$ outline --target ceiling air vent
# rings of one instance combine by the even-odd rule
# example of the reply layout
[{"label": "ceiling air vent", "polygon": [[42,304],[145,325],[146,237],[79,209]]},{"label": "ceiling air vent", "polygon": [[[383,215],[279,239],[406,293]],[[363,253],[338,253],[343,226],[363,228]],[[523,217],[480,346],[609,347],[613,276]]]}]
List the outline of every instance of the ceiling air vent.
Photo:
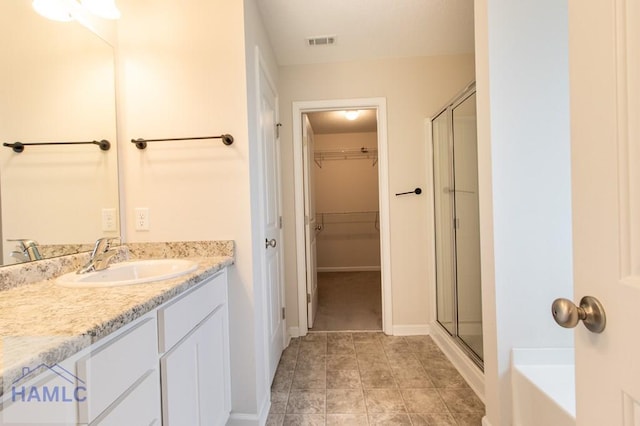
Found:
[{"label": "ceiling air vent", "polygon": [[334,36],[318,36],[320,37],[315,37],[307,38],[306,41],[308,46],[317,46],[332,45],[336,43],[336,37]]}]

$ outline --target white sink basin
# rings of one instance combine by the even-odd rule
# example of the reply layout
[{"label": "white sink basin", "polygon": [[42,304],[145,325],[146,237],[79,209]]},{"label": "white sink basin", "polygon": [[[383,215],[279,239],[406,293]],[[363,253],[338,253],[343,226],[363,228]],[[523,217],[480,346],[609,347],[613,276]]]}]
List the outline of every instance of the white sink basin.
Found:
[{"label": "white sink basin", "polygon": [[194,271],[198,268],[198,264],[192,261],[183,259],[157,259],[155,260],[141,260],[118,263],[110,265],[107,269],[83,274],[79,274],[72,272],[61,276],[56,279],[56,284],[68,287],[106,287],[132,285],[157,281],[175,278]]}]

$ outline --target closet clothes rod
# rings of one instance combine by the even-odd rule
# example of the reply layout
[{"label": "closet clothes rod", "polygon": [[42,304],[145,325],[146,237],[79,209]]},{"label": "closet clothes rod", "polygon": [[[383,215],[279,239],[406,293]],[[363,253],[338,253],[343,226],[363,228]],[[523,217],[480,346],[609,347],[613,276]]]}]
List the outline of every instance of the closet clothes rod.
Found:
[{"label": "closet clothes rod", "polygon": [[131,139],[131,143],[134,143],[138,149],[146,149],[148,141],[149,142],[178,141],[193,140],[219,139],[222,139],[223,144],[227,146],[233,144],[234,140],[233,136],[229,134],[221,134],[223,135],[211,136],[193,137],[173,138],[151,139],[145,139],[141,138],[135,139]]},{"label": "closet clothes rod", "polygon": [[14,152],[19,153],[23,152],[26,146],[58,145],[80,145],[89,144],[98,145],[102,151],[108,151],[111,145],[109,141],[105,140],[98,141],[94,140],[94,141],[68,142],[40,142],[24,143],[20,142],[8,143],[3,143],[3,146],[7,147],[12,148]]}]

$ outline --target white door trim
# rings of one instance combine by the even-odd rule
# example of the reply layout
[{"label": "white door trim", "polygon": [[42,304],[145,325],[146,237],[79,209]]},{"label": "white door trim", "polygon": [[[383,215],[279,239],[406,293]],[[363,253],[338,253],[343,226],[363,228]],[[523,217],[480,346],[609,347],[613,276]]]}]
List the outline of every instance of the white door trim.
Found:
[{"label": "white door trim", "polygon": [[295,203],[298,305],[299,335],[304,336],[308,333],[306,287],[306,276],[304,219],[304,198],[301,115],[308,112],[360,108],[375,108],[377,112],[378,128],[377,134],[378,140],[378,170],[379,192],[382,299],[382,325],[384,334],[393,334],[392,300],[390,251],[389,190],[389,179],[386,99],[387,98],[359,98],[351,99],[293,102],[293,119],[292,123],[293,131]]}]

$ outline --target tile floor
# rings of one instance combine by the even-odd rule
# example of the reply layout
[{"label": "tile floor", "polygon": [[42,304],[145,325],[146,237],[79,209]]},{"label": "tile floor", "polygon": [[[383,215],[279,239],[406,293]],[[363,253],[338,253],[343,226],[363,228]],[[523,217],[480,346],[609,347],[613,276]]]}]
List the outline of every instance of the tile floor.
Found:
[{"label": "tile floor", "polygon": [[302,338],[294,339],[283,354],[272,387],[272,404],[267,426],[296,425],[480,425],[484,413],[484,405],[428,335],[407,337],[387,336],[378,332],[338,332],[334,333],[311,333]]}]

